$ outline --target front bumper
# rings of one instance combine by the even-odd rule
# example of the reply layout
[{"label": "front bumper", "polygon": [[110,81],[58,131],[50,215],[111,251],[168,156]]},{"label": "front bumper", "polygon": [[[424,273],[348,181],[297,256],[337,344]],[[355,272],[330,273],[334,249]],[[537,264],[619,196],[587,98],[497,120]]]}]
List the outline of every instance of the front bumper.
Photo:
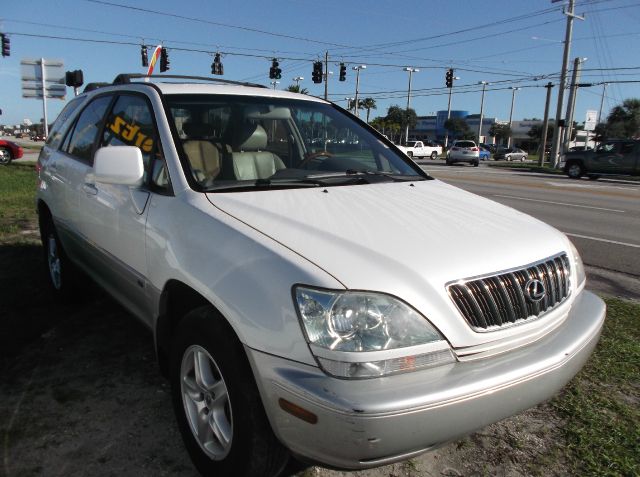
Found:
[{"label": "front bumper", "polygon": [[[317,368],[253,350],[247,350],[270,422],[276,435],[293,453],[310,461],[337,468],[358,469],[373,467],[406,459],[538,404],[554,395],[581,369],[597,343],[605,316],[605,304],[591,292],[583,291],[576,299],[565,322],[550,334],[528,346],[496,356],[471,362],[461,362],[422,371],[366,380],[343,380],[330,377]],[[303,421],[282,410],[278,404],[280,397],[315,414],[318,418],[315,424]]]}]

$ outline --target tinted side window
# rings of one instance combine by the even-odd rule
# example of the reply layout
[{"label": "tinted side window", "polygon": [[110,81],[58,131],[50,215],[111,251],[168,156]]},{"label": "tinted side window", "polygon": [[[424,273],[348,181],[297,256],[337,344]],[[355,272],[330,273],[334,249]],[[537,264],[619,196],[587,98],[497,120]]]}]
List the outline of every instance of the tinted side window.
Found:
[{"label": "tinted side window", "polygon": [[145,166],[145,179],[150,178],[150,183],[162,188],[168,187],[169,183],[165,162],[158,143],[158,134],[153,119],[152,111],[148,102],[144,97],[136,95],[121,95],[115,102],[107,118],[101,141],[101,147],[116,146],[134,146],[140,148]]},{"label": "tinted side window", "polygon": [[63,134],[62,128],[73,113],[80,105],[84,100],[81,98],[75,98],[68,103],[59,114],[49,131],[49,135],[46,141],[46,145],[53,148],[57,148],[62,140]]},{"label": "tinted side window", "polygon": [[634,148],[634,143],[632,142],[626,142],[621,144],[621,148],[620,153],[626,155],[626,154],[630,154],[633,152]]},{"label": "tinted side window", "polygon": [[112,98],[111,96],[104,96],[96,99],[89,104],[82,112],[79,117],[66,147],[66,152],[73,156],[91,163],[94,144],[108,106]]}]

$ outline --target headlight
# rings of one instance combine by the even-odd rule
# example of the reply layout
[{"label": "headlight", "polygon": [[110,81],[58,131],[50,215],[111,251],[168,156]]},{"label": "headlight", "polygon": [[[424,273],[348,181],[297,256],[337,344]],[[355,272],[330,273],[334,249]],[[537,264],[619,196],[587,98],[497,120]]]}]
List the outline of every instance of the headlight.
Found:
[{"label": "headlight", "polygon": [[324,370],[332,375],[349,378],[362,378],[380,376],[430,367],[452,362],[455,360],[448,344],[437,330],[421,315],[404,303],[390,296],[378,293],[318,290],[305,287],[296,287],[295,292],[296,303],[305,333],[312,352]]},{"label": "headlight", "polygon": [[580,288],[586,280],[586,275],[583,262],[581,258],[579,253],[573,243],[569,242],[571,249],[573,257],[572,263],[576,270],[577,284],[576,288]]}]

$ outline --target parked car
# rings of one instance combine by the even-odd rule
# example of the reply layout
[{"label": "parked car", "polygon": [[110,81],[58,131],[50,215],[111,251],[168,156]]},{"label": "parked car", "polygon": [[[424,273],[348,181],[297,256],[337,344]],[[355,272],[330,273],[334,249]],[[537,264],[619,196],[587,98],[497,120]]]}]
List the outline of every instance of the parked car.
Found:
[{"label": "parked car", "polygon": [[479,146],[479,159],[482,160],[489,160],[490,158],[490,151],[487,147],[481,146]]},{"label": "parked car", "polygon": [[30,137],[31,140],[34,141],[45,141],[46,139],[46,137],[41,133],[32,133]]},{"label": "parked car", "polygon": [[[550,398],[579,371],[595,347],[605,316],[604,302],[585,289],[585,272],[579,255],[565,234],[527,215],[432,178],[373,129],[335,105],[315,97],[244,84],[208,84],[122,75],[112,84],[75,97],[63,109],[39,155],[37,201],[41,236],[50,285],[59,299],[73,300],[85,272],[151,329],[159,364],[169,379],[174,410],[184,443],[197,469],[205,475],[273,476],[283,468],[290,453],[310,462],[342,469],[365,469],[406,459]],[[312,144],[311,133],[323,127],[354,139],[348,144]],[[521,246],[535,236],[536,247]]]},{"label": "parked car", "polygon": [[574,146],[569,148],[569,151],[573,152],[578,151],[588,151],[593,150],[593,148],[589,146]]},{"label": "parked car", "polygon": [[507,148],[498,148],[494,155],[494,160],[499,160],[503,159],[509,161],[519,161],[523,162],[527,160],[528,156],[527,152],[521,149],[513,147]]},{"label": "parked car", "polygon": [[17,144],[11,141],[5,140],[0,140],[0,165],[8,165],[12,160],[22,158],[23,156],[23,148]]},{"label": "parked car", "polygon": [[457,162],[467,162],[476,167],[479,165],[479,149],[474,141],[466,140],[455,140],[447,153],[446,165],[451,165]]},{"label": "parked car", "polygon": [[601,175],[611,174],[618,175],[640,175],[640,140],[610,140],[604,141],[597,146],[595,150],[577,151],[568,152],[564,156],[564,171],[569,177],[577,179],[585,175],[592,179],[596,179]]}]

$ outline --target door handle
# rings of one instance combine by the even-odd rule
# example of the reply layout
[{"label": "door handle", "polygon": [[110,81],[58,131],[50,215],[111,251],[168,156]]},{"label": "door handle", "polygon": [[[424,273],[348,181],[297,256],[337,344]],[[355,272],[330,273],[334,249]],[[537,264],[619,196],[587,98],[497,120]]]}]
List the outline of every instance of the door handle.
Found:
[{"label": "door handle", "polygon": [[87,194],[90,195],[96,195],[98,194],[98,190],[94,183],[84,183],[82,187],[83,191]]}]

